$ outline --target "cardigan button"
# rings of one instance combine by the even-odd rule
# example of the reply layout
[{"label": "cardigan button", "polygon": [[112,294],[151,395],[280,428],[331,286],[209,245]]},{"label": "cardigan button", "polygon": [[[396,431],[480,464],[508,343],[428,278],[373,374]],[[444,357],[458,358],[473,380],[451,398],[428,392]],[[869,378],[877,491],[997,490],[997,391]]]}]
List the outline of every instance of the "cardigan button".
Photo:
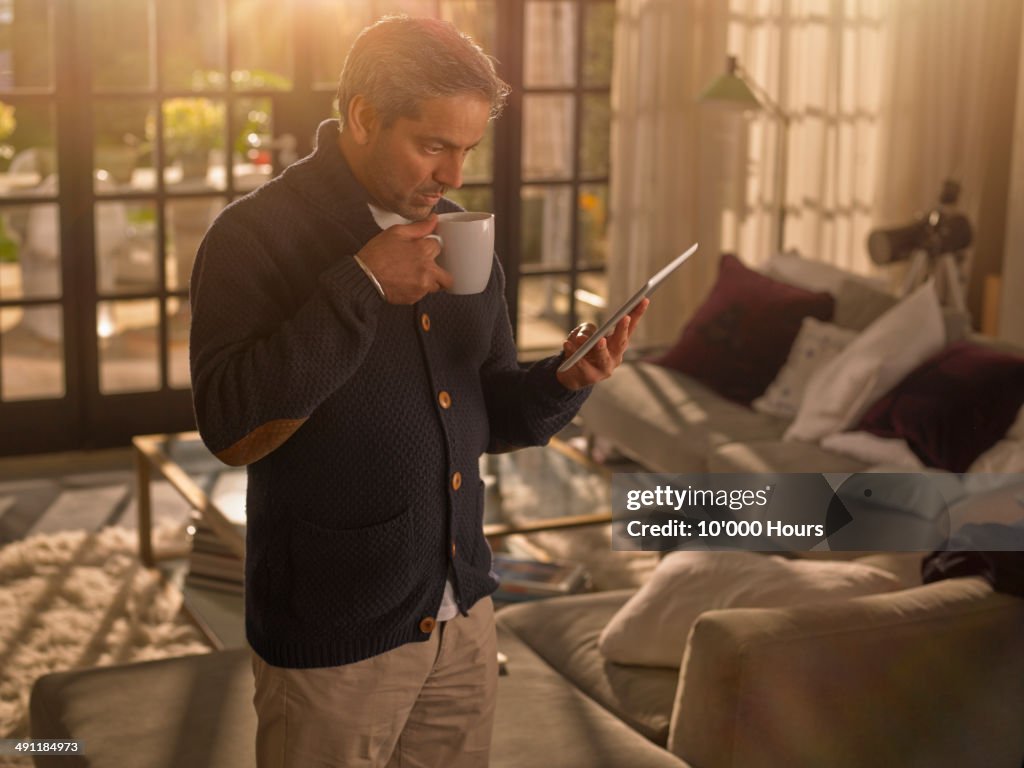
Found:
[{"label": "cardigan button", "polygon": [[424,332],[430,332],[431,323],[430,316],[426,313],[422,313],[420,320],[421,326]]},{"label": "cardigan button", "polygon": [[453,490],[458,491],[462,484],[462,476],[460,472],[456,471],[452,476],[451,483]]},{"label": "cardigan button", "polygon": [[430,616],[423,618],[419,624],[419,630],[425,634],[430,634],[436,627],[436,619]]},{"label": "cardigan button", "polygon": [[453,558],[455,557],[456,553],[456,545],[455,541],[452,541],[451,548],[451,554]]},{"label": "cardigan button", "polygon": [[438,396],[438,400],[440,405],[443,409],[449,409],[452,404],[452,399],[450,395],[447,391],[441,391]]}]

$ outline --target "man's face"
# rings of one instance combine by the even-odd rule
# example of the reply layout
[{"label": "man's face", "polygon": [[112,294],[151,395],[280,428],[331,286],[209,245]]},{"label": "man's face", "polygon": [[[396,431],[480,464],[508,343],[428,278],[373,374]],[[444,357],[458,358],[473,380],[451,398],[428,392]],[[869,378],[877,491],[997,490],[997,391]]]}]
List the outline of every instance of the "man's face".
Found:
[{"label": "man's face", "polygon": [[427,217],[446,190],[462,186],[462,166],[467,155],[482,139],[487,127],[490,110],[489,102],[476,94],[460,94],[452,96],[429,99],[420,102],[419,116],[413,119],[399,118],[386,129],[375,123],[368,127],[363,183],[375,203],[408,219],[419,220]]}]

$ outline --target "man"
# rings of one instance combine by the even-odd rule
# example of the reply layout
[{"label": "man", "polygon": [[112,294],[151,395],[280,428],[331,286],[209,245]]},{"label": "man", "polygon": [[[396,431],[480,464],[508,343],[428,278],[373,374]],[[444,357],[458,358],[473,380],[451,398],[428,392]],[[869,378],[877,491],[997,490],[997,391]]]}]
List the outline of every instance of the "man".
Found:
[{"label": "man", "polygon": [[[477,463],[483,451],[544,443],[573,417],[593,384],[618,366],[642,307],[568,373],[556,374],[561,355],[520,370],[505,306],[503,273],[496,259],[485,291],[471,296],[448,295],[451,276],[436,264],[435,213],[457,209],[442,194],[461,185],[462,162],[502,107],[507,91],[488,56],[447,22],[387,18],[363,32],[348,55],[339,88],[340,120],[320,125],[316,150],[271,182],[225,209],[207,233],[193,270],[191,358],[196,415],[203,439],[220,460],[248,467],[246,590],[246,626],[256,681],[258,766],[480,766],[487,764],[497,680],[490,551],[482,535],[482,490]],[[565,343],[563,355],[576,350],[586,336],[577,330]]]}]

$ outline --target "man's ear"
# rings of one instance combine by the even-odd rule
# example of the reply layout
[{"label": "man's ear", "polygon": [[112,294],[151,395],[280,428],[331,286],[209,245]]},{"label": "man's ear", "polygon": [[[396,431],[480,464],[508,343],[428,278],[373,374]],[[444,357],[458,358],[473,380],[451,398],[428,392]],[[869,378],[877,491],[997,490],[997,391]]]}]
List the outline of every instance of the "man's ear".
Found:
[{"label": "man's ear", "polygon": [[358,145],[365,145],[370,141],[379,129],[379,116],[375,108],[361,95],[356,94],[349,102],[347,116],[346,131],[350,131],[353,139]]}]

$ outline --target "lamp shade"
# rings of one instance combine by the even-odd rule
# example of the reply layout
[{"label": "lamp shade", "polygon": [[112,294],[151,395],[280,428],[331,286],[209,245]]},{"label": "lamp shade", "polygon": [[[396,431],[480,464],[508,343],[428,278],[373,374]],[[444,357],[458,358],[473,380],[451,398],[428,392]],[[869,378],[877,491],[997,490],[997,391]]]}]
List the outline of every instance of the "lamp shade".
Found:
[{"label": "lamp shade", "polygon": [[761,110],[764,106],[737,70],[737,63],[735,57],[728,57],[726,71],[717,78],[701,92],[698,98],[699,102],[713,102],[727,104],[741,109],[754,110]]}]

